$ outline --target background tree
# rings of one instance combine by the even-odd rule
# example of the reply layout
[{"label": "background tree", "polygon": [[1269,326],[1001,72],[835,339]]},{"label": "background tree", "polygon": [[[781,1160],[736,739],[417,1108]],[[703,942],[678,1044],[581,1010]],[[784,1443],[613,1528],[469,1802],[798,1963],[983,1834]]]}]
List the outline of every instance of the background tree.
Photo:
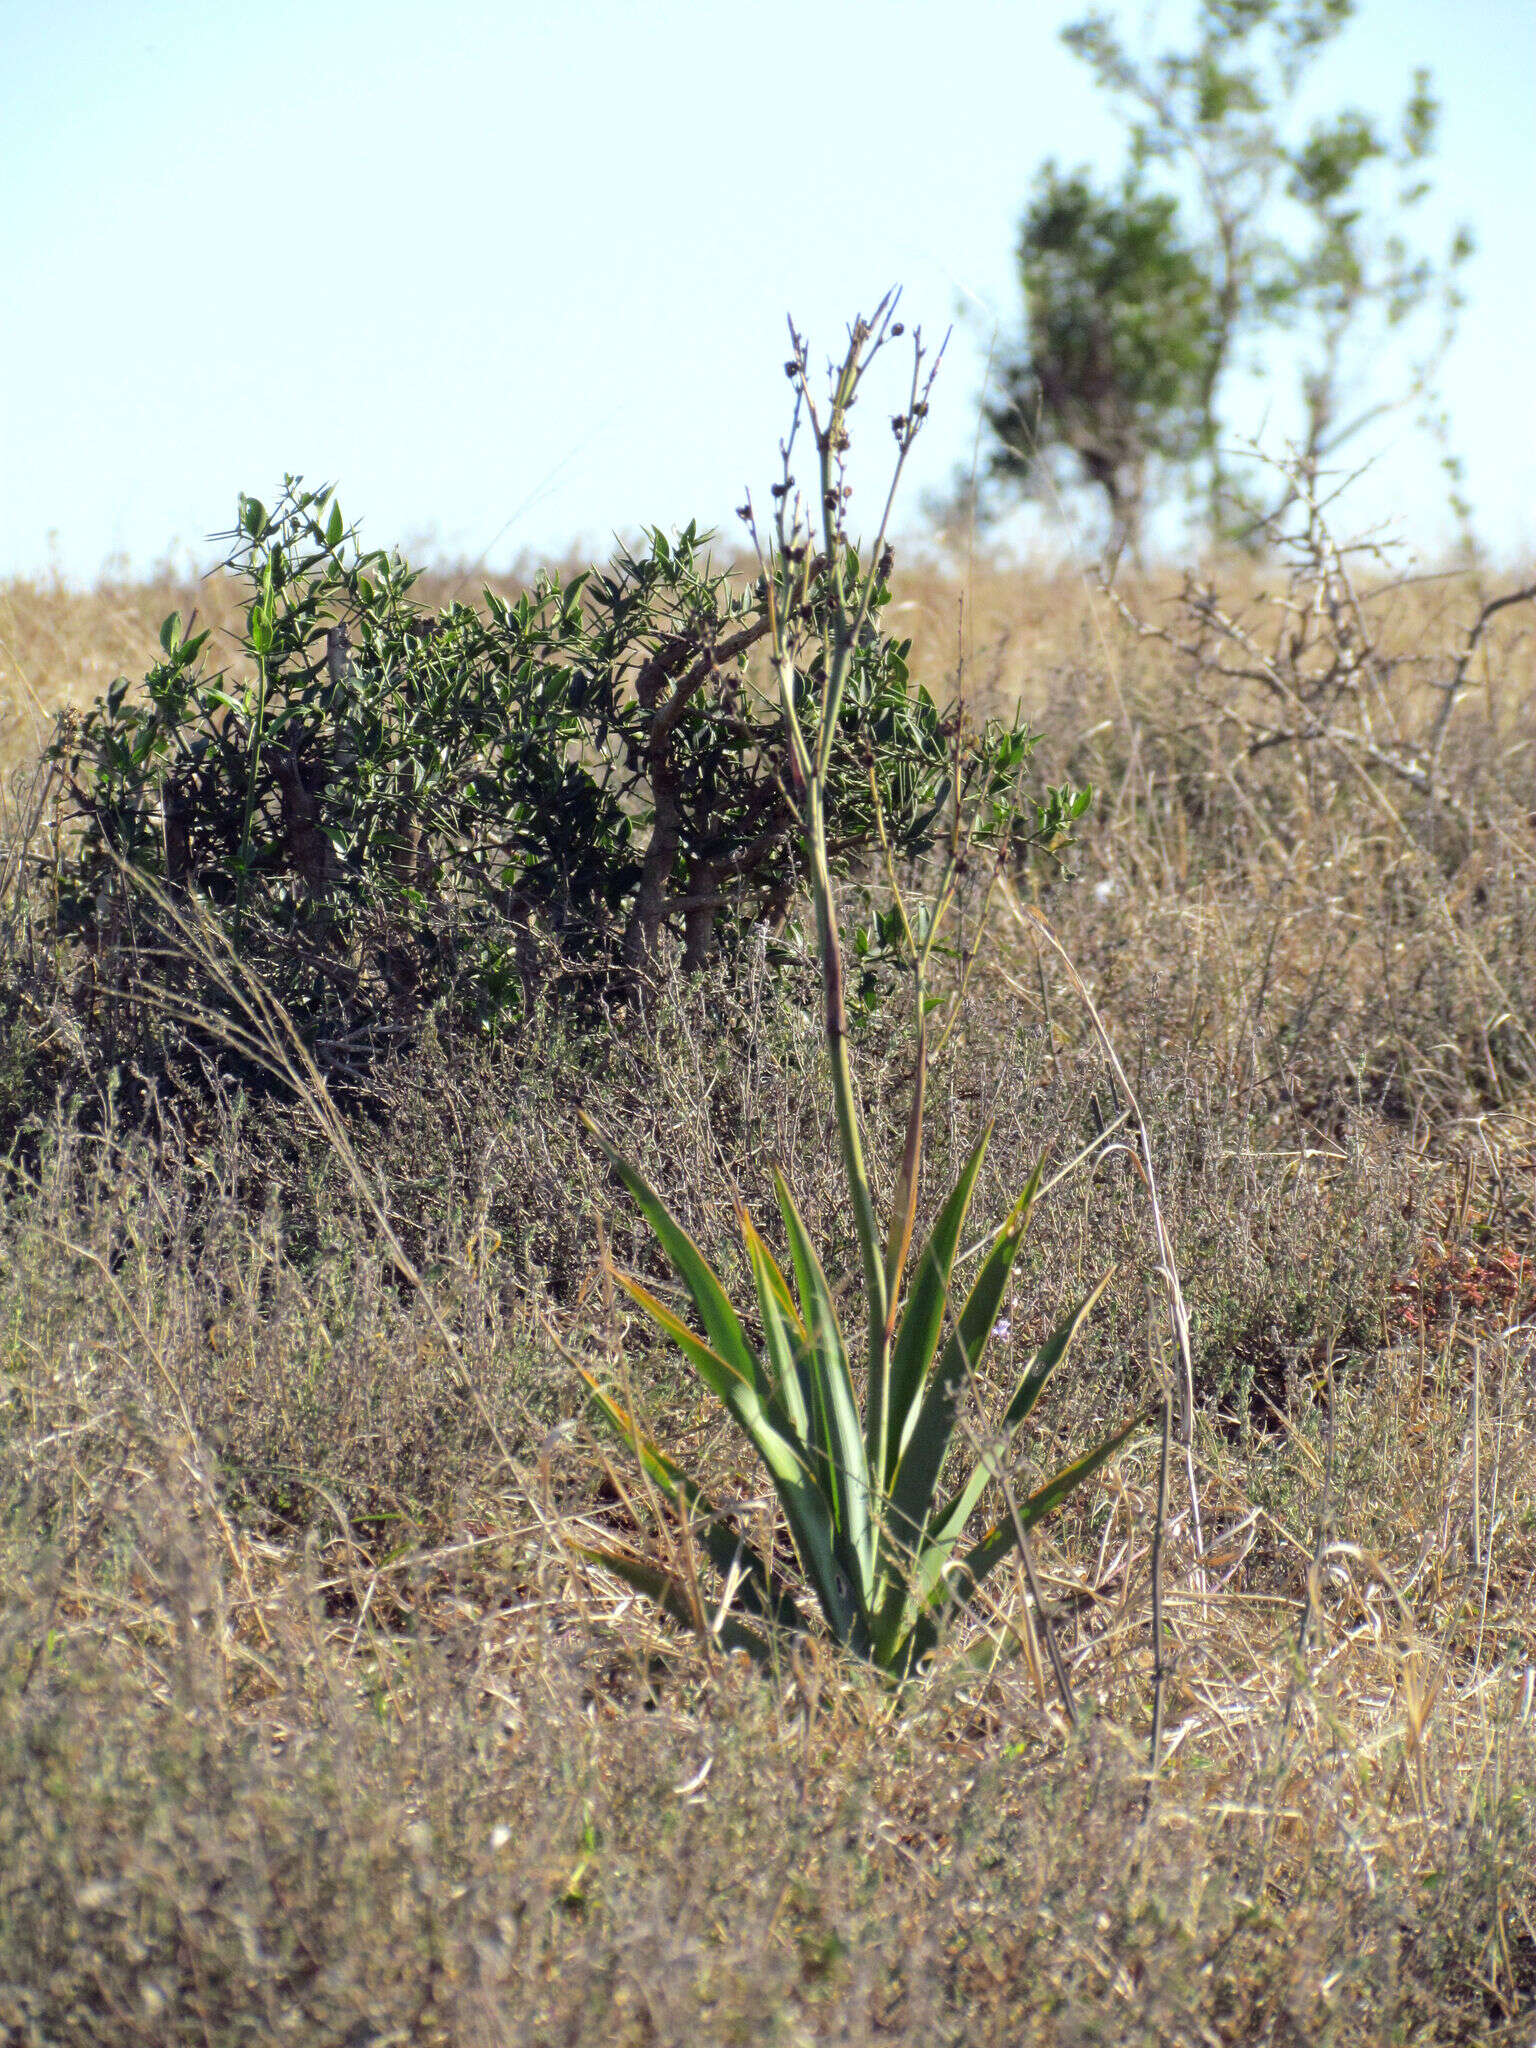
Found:
[{"label": "background tree", "polygon": [[1027,314],[1027,345],[1001,368],[1002,396],[987,412],[995,440],[991,469],[998,478],[1029,480],[1056,451],[1071,455],[1086,481],[1104,493],[1111,521],[1111,555],[1139,547],[1150,460],[1188,461],[1201,445],[1210,294],[1206,269],[1180,236],[1175,198],[1145,190],[1133,175],[1114,193],[1095,192],[1086,169],[1064,177],[1053,162],[1044,166],[1021,232],[1018,261]]},{"label": "background tree", "polygon": [[[1428,192],[1439,110],[1427,71],[1418,70],[1394,128],[1357,108],[1304,122],[1300,93],[1322,55],[1355,13],[1354,0],[1205,0],[1197,7],[1193,47],[1137,58],[1104,13],[1090,14],[1063,31],[1128,125],[1130,168],[1117,194],[1091,203],[1084,180],[1063,185],[1052,165],[1042,171],[1019,242],[1027,337],[1023,353],[1007,366],[1007,398],[998,415],[1027,413],[1033,395],[1040,422],[1040,443],[1082,453],[1069,428],[1089,413],[1140,422],[1139,453],[1189,462],[1213,537],[1237,537],[1264,511],[1230,453],[1230,381],[1237,370],[1262,368],[1264,345],[1290,336],[1298,369],[1296,434],[1304,471],[1316,471],[1387,413],[1428,399],[1461,308],[1459,269],[1474,248],[1469,230],[1457,228],[1442,258],[1413,247],[1407,228]],[[1058,312],[1076,296],[1085,306],[1097,296],[1100,324],[1114,332],[1134,332],[1138,294],[1147,295],[1143,320],[1171,354],[1161,389],[1135,346],[1083,351]],[[1381,387],[1382,347],[1394,332],[1408,337],[1403,372],[1389,389]],[[1044,233],[1057,202],[1079,182],[1086,188],[1068,233]],[[1114,528],[1123,518],[1109,484],[1083,461],[1085,477],[1105,491]],[[1000,429],[993,470],[1014,474],[1014,455]],[[1171,202],[1148,248],[1154,198]],[[1116,485],[1122,493],[1135,461],[1122,462]],[[1200,278],[1199,291],[1181,281],[1186,263]]]}]

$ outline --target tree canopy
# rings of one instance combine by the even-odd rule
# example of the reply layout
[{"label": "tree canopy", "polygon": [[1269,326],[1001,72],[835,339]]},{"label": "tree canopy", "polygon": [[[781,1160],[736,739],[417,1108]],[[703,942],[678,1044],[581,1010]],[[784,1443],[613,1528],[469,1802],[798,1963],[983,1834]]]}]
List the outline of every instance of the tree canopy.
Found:
[{"label": "tree canopy", "polygon": [[[1427,196],[1440,112],[1428,70],[1417,70],[1393,124],[1352,105],[1321,117],[1303,117],[1301,88],[1355,13],[1355,0],[1200,0],[1190,47],[1136,55],[1106,12],[1087,15],[1063,31],[1065,45],[1087,64],[1126,128],[1127,165],[1117,182],[1097,186],[1090,171],[1042,166],[1023,217],[1017,253],[1024,318],[1022,341],[1001,363],[999,396],[989,404],[992,477],[1006,485],[1033,481],[1060,459],[1106,501],[1112,554],[1138,541],[1150,493],[1176,474],[1199,500],[1212,538],[1240,537],[1266,510],[1230,445],[1232,377],[1282,361],[1295,398],[1291,430],[1301,468],[1316,471],[1389,413],[1418,402],[1431,417],[1435,375],[1460,313],[1459,273],[1474,244],[1463,226],[1437,256],[1410,240],[1413,217]],[[1383,347],[1400,333],[1396,382],[1382,380]]]}]

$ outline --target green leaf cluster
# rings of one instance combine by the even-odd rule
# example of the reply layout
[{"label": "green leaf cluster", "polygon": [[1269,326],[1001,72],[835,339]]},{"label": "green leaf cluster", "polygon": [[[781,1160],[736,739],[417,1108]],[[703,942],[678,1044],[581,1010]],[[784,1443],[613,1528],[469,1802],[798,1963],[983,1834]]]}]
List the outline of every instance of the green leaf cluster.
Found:
[{"label": "green leaf cluster", "polygon": [[[744,1208],[738,1218],[753,1280],[760,1338],[753,1341],[708,1262],[652,1188],[589,1120],[588,1124],[688,1291],[700,1328],[692,1327],[631,1273],[614,1276],[740,1426],[767,1470],[823,1627],[848,1650],[898,1677],[910,1676],[934,1648],[949,1611],[966,1602],[1034,1527],[1119,1449],[1143,1420],[1136,1416],[1035,1488],[1015,1509],[969,1538],[967,1528],[1107,1280],[1107,1275],[1030,1355],[1012,1397],[986,1433],[986,1447],[953,1486],[944,1484],[965,1395],[994,1330],[1040,1184],[1039,1168],[993,1237],[960,1306],[951,1314],[960,1241],[988,1137],[976,1145],[914,1262],[911,1285],[890,1330],[871,1333],[876,1361],[861,1412],[848,1345],[823,1267],[784,1178],[775,1174],[775,1193],[788,1245],[792,1285]],[[804,1602],[772,1558],[649,1437],[611,1391],[586,1374],[594,1401],[711,1561],[725,1590],[713,1603],[704,1598],[695,1575],[607,1545],[587,1553],[701,1633],[767,1661],[775,1631],[804,1632],[810,1624]]]},{"label": "green leaf cluster", "polygon": [[[534,985],[653,974],[671,931],[694,968],[760,921],[777,930],[806,871],[805,837],[790,785],[776,685],[755,652],[768,639],[767,582],[734,580],[711,563],[707,532],[652,530],[605,566],[569,580],[543,573],[530,591],[430,609],[419,601],[418,576],[397,554],[362,550],[332,491],[290,478],[272,506],[242,495],[226,566],[243,593],[236,661],[220,662],[208,635],[167,619],[159,659],[137,688],[122,678],[83,716],[64,720],[51,747],[81,822],[58,880],[61,923],[85,937],[107,973],[139,974],[155,929],[140,880],[177,899],[194,893],[310,1033],[356,1044],[448,1000],[493,1031],[520,1012]],[[961,734],[907,670],[908,646],[879,623],[890,596],[887,561],[875,583],[839,699],[826,785],[833,865],[846,871],[873,839],[876,806],[898,849],[915,858],[932,839],[959,782],[988,791],[990,832],[1007,833],[1029,734],[995,725]],[[805,579],[798,627],[812,639],[839,598],[825,562]],[[825,688],[826,666],[808,662],[802,682],[809,703]],[[870,580],[854,556],[836,574]]]}]

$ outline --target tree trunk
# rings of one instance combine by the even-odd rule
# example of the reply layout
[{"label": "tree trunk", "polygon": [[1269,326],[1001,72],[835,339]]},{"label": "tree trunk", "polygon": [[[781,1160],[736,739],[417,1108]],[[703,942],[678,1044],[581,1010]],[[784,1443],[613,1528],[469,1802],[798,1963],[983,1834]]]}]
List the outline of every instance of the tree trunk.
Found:
[{"label": "tree trunk", "polygon": [[290,866],[302,878],[312,898],[322,900],[329,895],[336,879],[336,853],[320,824],[321,810],[319,795],[304,781],[295,749],[276,757],[273,766],[280,793],[286,853]]},{"label": "tree trunk", "polygon": [[[684,913],[684,944],[683,967],[686,973],[696,972],[706,965],[713,950],[717,909],[712,901],[696,902]],[[696,889],[713,895],[714,884],[707,873],[694,879]]]},{"label": "tree trunk", "polygon": [[659,951],[660,935],[669,907],[669,887],[681,841],[681,814],[678,807],[676,781],[664,752],[650,763],[654,810],[651,836],[642,865],[640,881],[623,939],[622,960],[631,983],[654,980]]}]

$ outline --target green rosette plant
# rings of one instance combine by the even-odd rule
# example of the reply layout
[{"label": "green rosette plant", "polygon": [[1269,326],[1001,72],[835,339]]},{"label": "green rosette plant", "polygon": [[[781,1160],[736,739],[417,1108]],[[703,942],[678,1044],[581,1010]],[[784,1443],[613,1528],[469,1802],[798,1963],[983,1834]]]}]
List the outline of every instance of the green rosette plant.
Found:
[{"label": "green rosette plant", "polygon": [[[945,1621],[1015,1551],[1033,1576],[1027,1533],[1107,1461],[1144,1420],[1137,1414],[1018,1500],[1007,1480],[1010,1451],[1110,1276],[1106,1276],[1032,1353],[1002,1414],[985,1433],[963,1432],[975,1451],[968,1463],[956,1459],[964,1398],[992,1337],[1042,1181],[1041,1165],[983,1247],[979,1268],[960,1297],[961,1240],[990,1133],[978,1141],[911,1262],[922,1150],[930,1004],[923,977],[971,850],[956,786],[946,867],[925,915],[909,918],[893,865],[888,870],[915,980],[917,1048],[912,1104],[888,1224],[879,1228],[854,1094],[836,907],[826,845],[825,792],[840,697],[879,574],[838,573],[853,555],[845,531],[847,418],[871,361],[902,329],[888,300],[870,322],[856,322],[825,409],[812,398],[804,346],[792,328],[795,417],[775,490],[775,546],[762,557],[787,752],[785,782],[795,793],[817,920],[828,1048],[840,1149],[862,1265],[862,1403],[854,1353],[815,1246],[783,1175],[773,1177],[791,1272],[787,1276],[744,1207],[737,1213],[755,1294],[754,1336],[703,1254],[655,1191],[588,1117],[587,1126],[647,1222],[693,1306],[697,1328],[631,1273],[613,1275],[745,1433],[768,1473],[801,1569],[798,1584],[643,1429],[611,1388],[585,1373],[594,1402],[720,1576],[719,1595],[706,1600],[696,1574],[610,1544],[585,1553],[720,1645],[770,1659],[777,1637],[821,1626],[852,1653],[900,1679],[911,1675],[937,1643]],[[820,572],[835,594],[813,646],[797,628],[813,556],[790,466],[804,424],[816,441],[821,529]],[[879,538],[868,559],[879,561],[897,479],[926,411],[933,373],[915,336],[910,399],[892,424],[899,454]],[[1090,795],[1062,788],[1036,805],[1032,842],[1059,852]],[[1008,1510],[994,1525],[970,1535],[971,1523],[995,1480]],[[813,662],[823,686],[809,699],[800,677]]]}]

